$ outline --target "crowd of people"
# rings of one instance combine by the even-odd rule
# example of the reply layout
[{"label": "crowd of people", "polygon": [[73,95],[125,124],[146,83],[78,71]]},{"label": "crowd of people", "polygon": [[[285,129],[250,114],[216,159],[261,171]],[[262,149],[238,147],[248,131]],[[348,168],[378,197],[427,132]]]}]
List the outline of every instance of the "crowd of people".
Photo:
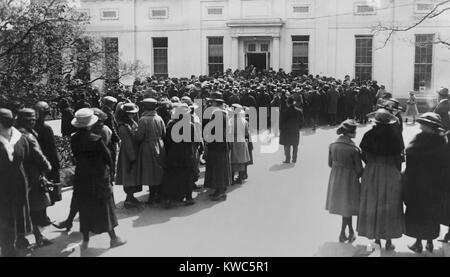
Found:
[{"label": "crowd of people", "polygon": [[[450,226],[450,188],[449,183],[450,149],[449,145],[450,115],[449,89],[443,87],[438,93],[438,104],[434,111],[424,113],[416,120],[420,125],[420,133],[405,147],[402,134],[402,121],[397,106],[389,104],[368,115],[375,123],[372,129],[365,133],[358,148],[354,142],[357,124],[353,119],[343,121],[337,130],[338,138],[329,148],[329,165],[331,169],[326,202],[326,208],[330,213],[343,216],[339,242],[353,242],[356,238],[352,223],[352,216],[357,216],[357,235],[375,240],[381,249],[381,240],[386,240],[385,249],[389,251],[396,249],[391,239],[400,238],[404,234],[417,240],[408,248],[417,253],[423,252],[423,240],[426,241],[426,250],[432,253],[434,249],[433,241],[440,236],[440,225]],[[446,243],[450,242],[450,230],[440,241]],[[401,166],[405,163],[403,172]],[[409,102],[415,101],[410,97]]]},{"label": "crowd of people", "polygon": [[[263,72],[228,70],[222,74],[184,78],[155,78],[137,79],[129,90],[119,86],[106,88],[106,93],[100,98],[95,89],[79,90],[58,99],[58,108],[61,115],[61,133],[70,144],[75,167],[73,194],[69,214],[65,221],[58,223],[51,222],[45,210],[59,200],[50,198],[47,185],[60,183],[58,156],[53,131],[44,121],[53,112],[48,103],[41,101],[31,108],[16,103],[0,109],[0,169],[2,178],[0,182],[0,245],[3,256],[18,256],[18,249],[27,249],[31,245],[25,237],[32,230],[38,247],[52,243],[40,233],[40,228],[52,224],[57,228],[71,230],[75,216],[79,214],[80,230],[83,235],[83,248],[89,247],[89,233],[109,233],[112,248],[127,243],[114,232],[117,223],[112,185],[122,186],[126,196],[124,208],[134,208],[143,204],[134,195],[148,186],[150,192],[146,204],[151,205],[161,204],[168,209],[175,204],[194,205],[193,192],[198,186],[201,164],[205,164],[204,187],[212,190],[211,201],[225,201],[227,188],[235,184],[242,184],[248,177],[247,167],[253,163],[251,132],[246,112],[250,108],[279,108],[279,129],[280,143],[285,149],[285,163],[297,162],[300,129],[309,125],[313,130],[322,125],[333,126],[348,118],[363,124],[367,122],[369,113],[381,106],[389,109],[402,123],[400,102],[375,81],[351,80],[348,75],[342,80],[322,76],[286,74],[283,70]],[[399,173],[401,162],[395,158],[404,148],[403,144],[395,146],[377,130],[367,148],[361,148],[368,153],[363,160],[368,163],[364,172],[356,154],[349,162],[354,166],[359,165],[352,176],[337,175],[331,179],[338,180],[337,191],[345,178],[352,178],[353,184],[343,192],[337,192],[337,201],[332,188],[329,195],[331,206],[341,198],[343,207],[350,204],[355,206],[344,214],[346,225],[351,227],[351,216],[356,214],[356,178],[363,174],[362,191],[367,190],[360,202],[373,201],[363,209],[359,209],[361,226],[360,234],[379,239],[392,239],[399,233],[395,225],[386,224],[391,228],[387,234],[381,229],[371,230],[386,225],[385,217],[396,220],[403,217],[401,213],[377,213],[377,220],[384,220],[382,225],[369,221],[379,206],[370,194],[372,186],[363,186],[368,165],[392,164]],[[223,121],[223,138],[208,140],[203,133],[205,125],[216,120]],[[185,117],[189,117],[190,139],[179,141],[172,136],[177,125]],[[213,111],[210,118],[199,118],[195,111],[210,106]],[[391,135],[403,143],[400,123]],[[267,113],[267,127],[277,135],[279,130],[270,126],[273,114]],[[334,162],[330,155],[330,166],[342,168],[342,161]],[[342,140],[351,145],[341,125]],[[385,183],[388,193],[396,187]],[[352,192],[352,200],[341,193]],[[178,133],[181,137],[187,129],[179,129]],[[377,147],[377,138],[382,140],[381,146]],[[220,133],[214,127],[211,134]],[[397,182],[397,176],[388,182]],[[238,128],[245,132],[235,132]],[[227,136],[231,132],[233,139]]]}]

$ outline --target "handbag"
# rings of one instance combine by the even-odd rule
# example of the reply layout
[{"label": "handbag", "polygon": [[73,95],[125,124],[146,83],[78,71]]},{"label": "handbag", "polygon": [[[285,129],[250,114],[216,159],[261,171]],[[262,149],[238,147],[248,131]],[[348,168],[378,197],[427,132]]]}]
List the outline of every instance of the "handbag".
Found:
[{"label": "handbag", "polygon": [[50,205],[52,206],[57,202],[61,201],[62,199],[61,184],[50,182],[47,178],[43,177],[41,179],[41,185],[44,189],[50,200]]}]

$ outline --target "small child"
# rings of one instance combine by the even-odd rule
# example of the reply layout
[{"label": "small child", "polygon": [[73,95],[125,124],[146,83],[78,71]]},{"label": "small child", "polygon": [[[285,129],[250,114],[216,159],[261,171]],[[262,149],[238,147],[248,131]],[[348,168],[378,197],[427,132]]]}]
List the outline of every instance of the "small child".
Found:
[{"label": "small child", "polygon": [[408,122],[408,117],[411,116],[412,116],[413,120],[413,124],[415,124],[415,119],[418,114],[419,114],[416,102],[416,98],[413,91],[409,92],[410,96],[406,103],[407,103],[406,115],[406,119],[405,122]]}]

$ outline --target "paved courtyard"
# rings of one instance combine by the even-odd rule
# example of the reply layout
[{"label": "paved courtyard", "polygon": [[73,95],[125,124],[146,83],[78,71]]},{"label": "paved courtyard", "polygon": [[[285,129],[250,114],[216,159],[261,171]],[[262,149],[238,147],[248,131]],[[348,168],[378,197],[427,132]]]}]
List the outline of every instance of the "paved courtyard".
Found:
[{"label": "paved courtyard", "polygon": [[[242,185],[233,187],[229,190],[227,202],[209,202],[206,191],[196,191],[196,204],[189,207],[182,206],[167,210],[161,207],[145,207],[141,209],[127,210],[123,208],[124,194],[121,187],[115,187],[115,196],[119,221],[117,233],[129,242],[125,246],[109,250],[109,239],[107,233],[91,237],[90,249],[81,252],[78,246],[81,240],[81,235],[78,231],[79,225],[77,219],[71,232],[62,232],[50,226],[43,232],[54,241],[53,245],[35,250],[32,256],[108,256],[186,256],[190,257],[201,256],[368,256],[367,245],[371,242],[359,236],[353,245],[337,243],[340,229],[341,218],[327,213],[324,209],[329,171],[327,163],[328,146],[336,137],[335,128],[319,128],[314,134],[309,128],[302,132],[299,154],[299,162],[295,165],[282,165],[283,153],[281,146],[276,153],[268,154],[261,153],[262,143],[258,143],[254,152],[255,164],[249,168],[249,180]],[[413,254],[406,248],[414,239],[405,237],[393,241],[397,247],[396,251],[390,253],[375,251],[371,256],[444,256],[449,250],[436,240],[434,253]],[[48,209],[51,220],[63,221],[68,214],[71,196],[71,191],[66,191],[63,196],[63,201]],[[418,125],[407,125],[405,127],[404,137],[407,144],[418,131]],[[362,136],[369,126],[360,126],[356,140],[359,145]],[[145,202],[148,193],[146,188],[138,197]],[[204,183],[202,178],[197,184]],[[356,218],[352,221],[356,226]],[[441,230],[442,237],[445,230]],[[30,242],[34,240],[30,235]]]}]

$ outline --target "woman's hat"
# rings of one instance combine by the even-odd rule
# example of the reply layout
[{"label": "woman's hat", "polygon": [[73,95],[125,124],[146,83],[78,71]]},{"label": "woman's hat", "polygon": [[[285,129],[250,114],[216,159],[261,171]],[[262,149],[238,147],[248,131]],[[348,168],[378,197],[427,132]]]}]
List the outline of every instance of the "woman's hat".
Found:
[{"label": "woman's hat", "polygon": [[92,108],[93,111],[95,116],[97,116],[99,121],[106,121],[108,117],[107,118],[107,114],[100,109],[98,108]]},{"label": "woman's hat", "polygon": [[10,120],[14,119],[14,117],[12,111],[8,109],[2,108],[0,108],[0,118],[6,119],[10,119]]},{"label": "woman's hat", "polygon": [[437,93],[442,96],[447,96],[449,95],[449,91],[448,88],[441,88]]},{"label": "woman's hat", "polygon": [[18,118],[29,120],[36,120],[36,111],[34,109],[28,108],[23,108],[18,111]]},{"label": "woman's hat", "polygon": [[189,96],[185,96],[181,98],[181,102],[188,104],[189,106],[193,105],[193,101],[192,100]]},{"label": "woman's hat", "polygon": [[355,121],[356,120],[348,119],[347,119],[340,124],[337,130],[337,134],[354,133],[356,132],[357,124]]},{"label": "woman's hat", "polygon": [[398,122],[398,119],[387,110],[383,108],[381,108],[376,111],[368,114],[367,117],[377,123],[382,124],[393,124]]},{"label": "woman's hat", "polygon": [[191,110],[188,104],[184,103],[174,103],[174,108],[176,113],[181,114],[190,114]]},{"label": "woman's hat", "polygon": [[118,102],[118,100],[114,97],[111,96],[107,96],[103,98],[103,101],[106,103],[114,103],[114,104]]},{"label": "woman's hat", "polygon": [[98,117],[94,114],[93,110],[89,108],[82,108],[76,112],[74,118],[71,123],[74,127],[79,128],[83,128],[92,126],[98,121]]},{"label": "woman's hat", "polygon": [[421,124],[428,126],[435,130],[437,133],[446,132],[446,130],[444,126],[442,124],[441,118],[439,114],[432,112],[427,112],[420,116],[416,121],[420,123]]},{"label": "woman's hat", "polygon": [[139,111],[139,107],[133,103],[126,103],[121,106],[121,110],[126,113],[133,114],[138,113]]},{"label": "woman's hat", "polygon": [[174,96],[169,100],[173,103],[180,103],[180,101],[179,97],[175,96]]}]

